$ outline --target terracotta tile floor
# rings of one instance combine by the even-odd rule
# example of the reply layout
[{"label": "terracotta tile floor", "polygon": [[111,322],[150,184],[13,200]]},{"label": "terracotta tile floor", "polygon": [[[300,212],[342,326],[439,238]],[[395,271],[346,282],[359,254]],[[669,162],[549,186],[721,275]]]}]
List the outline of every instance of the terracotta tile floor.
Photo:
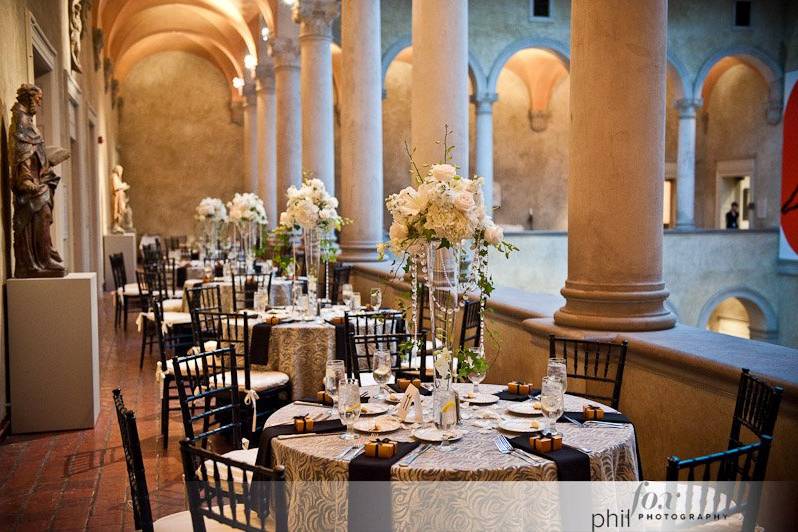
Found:
[{"label": "terracotta tile floor", "polygon": [[113,303],[107,295],[100,306],[100,358],[101,412],[94,430],[88,430],[9,436],[0,447],[0,530],[134,530],[125,463],[112,398],[112,391],[116,386],[122,389],[126,405],[136,412],[154,518],[185,510],[182,470],[177,440],[183,432],[179,412],[171,412],[169,448],[165,451],[161,449],[159,423],[159,388],[154,379],[156,353],[145,359],[144,370],[138,368],[140,340],[131,314],[127,333],[113,329]]}]

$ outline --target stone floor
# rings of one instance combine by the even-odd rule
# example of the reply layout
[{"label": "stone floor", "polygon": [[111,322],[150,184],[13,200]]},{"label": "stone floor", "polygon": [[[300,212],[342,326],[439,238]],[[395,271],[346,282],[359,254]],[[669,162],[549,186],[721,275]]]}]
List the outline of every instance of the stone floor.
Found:
[{"label": "stone floor", "polygon": [[145,361],[144,370],[138,368],[140,339],[131,316],[127,333],[113,330],[113,302],[106,296],[100,307],[100,358],[101,412],[94,430],[89,430],[9,436],[0,447],[0,530],[134,530],[125,462],[112,400],[112,390],[118,386],[122,389],[127,407],[136,411],[154,519],[185,509],[182,470],[177,439],[183,433],[179,412],[172,412],[170,423],[170,442],[166,452],[161,449],[159,423],[159,388],[154,379],[155,353]]}]

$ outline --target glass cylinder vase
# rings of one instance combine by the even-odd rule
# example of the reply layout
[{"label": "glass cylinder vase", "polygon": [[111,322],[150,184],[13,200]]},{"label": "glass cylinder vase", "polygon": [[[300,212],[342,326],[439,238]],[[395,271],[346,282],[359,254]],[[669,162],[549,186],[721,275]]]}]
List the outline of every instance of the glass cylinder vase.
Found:
[{"label": "glass cylinder vase", "polygon": [[321,231],[316,227],[303,229],[303,236],[305,256],[305,269],[308,285],[308,292],[309,306],[312,310],[314,315],[317,307],[317,293],[321,256]]},{"label": "glass cylinder vase", "polygon": [[426,264],[426,279],[425,284],[427,289],[429,313],[434,366],[434,384],[436,389],[442,388],[449,389],[453,378],[452,363],[454,355],[453,350],[453,332],[459,296],[459,274],[460,254],[458,248],[440,248],[437,243],[430,243],[427,247],[425,260]]}]

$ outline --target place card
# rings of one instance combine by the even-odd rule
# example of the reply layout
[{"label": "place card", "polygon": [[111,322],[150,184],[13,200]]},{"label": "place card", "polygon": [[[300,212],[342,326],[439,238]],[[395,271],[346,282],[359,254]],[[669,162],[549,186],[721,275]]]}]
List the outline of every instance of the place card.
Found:
[{"label": "place card", "polygon": [[415,415],[415,421],[420,422],[423,420],[423,416],[422,409],[420,391],[411,383],[407,388],[403,397],[397,408],[396,415],[403,423],[406,419],[411,405],[414,405]]}]

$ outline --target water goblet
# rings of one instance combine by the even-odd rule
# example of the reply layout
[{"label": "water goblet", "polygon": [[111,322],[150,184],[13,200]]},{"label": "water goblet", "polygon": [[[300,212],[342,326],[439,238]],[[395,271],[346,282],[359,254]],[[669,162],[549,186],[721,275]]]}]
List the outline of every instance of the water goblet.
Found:
[{"label": "water goblet", "polygon": [[347,283],[342,285],[342,299],[345,305],[351,309],[351,305],[353,290],[352,284]]},{"label": "water goblet", "polygon": [[344,361],[340,360],[328,360],[326,364],[325,371],[324,387],[326,392],[332,399],[334,404],[336,403],[338,395],[338,387],[340,382],[346,378]]},{"label": "water goblet", "polygon": [[547,432],[553,436],[559,434],[556,428],[556,421],[564,413],[564,399],[561,381],[556,378],[547,376],[543,378],[541,393],[541,408],[548,421]]},{"label": "water goblet", "polygon": [[563,358],[556,357],[558,358],[549,358],[547,365],[547,376],[553,377],[560,380],[562,384],[563,393],[565,393],[567,386],[567,373],[566,360]]},{"label": "water goblet", "polygon": [[341,420],[347,427],[347,432],[341,435],[341,439],[348,440],[353,440],[357,438],[354,432],[354,425],[361,413],[360,388],[357,379],[342,379],[338,385],[338,406],[339,416]]},{"label": "water goblet", "polygon": [[479,384],[485,379],[486,375],[485,371],[480,372],[471,372],[467,375],[469,380],[473,386],[472,393],[475,395],[479,394]]},{"label": "water goblet", "polygon": [[373,355],[373,376],[375,381],[379,386],[379,393],[376,399],[385,399],[386,395],[384,392],[385,386],[392,376],[391,365],[391,355],[389,351],[383,350],[376,350]]}]

